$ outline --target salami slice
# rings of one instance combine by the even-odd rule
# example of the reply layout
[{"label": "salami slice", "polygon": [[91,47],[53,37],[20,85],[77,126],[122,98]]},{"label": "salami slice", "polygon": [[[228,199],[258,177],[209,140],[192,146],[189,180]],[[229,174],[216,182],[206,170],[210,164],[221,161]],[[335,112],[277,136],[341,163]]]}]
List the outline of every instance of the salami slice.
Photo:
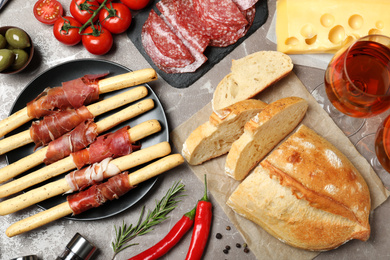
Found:
[{"label": "salami slice", "polygon": [[64,134],[70,131],[84,121],[89,119],[93,119],[94,117],[90,112],[87,107],[83,106],[77,109],[69,109],[62,111],[58,111],[50,115],[46,116],[41,120],[32,122],[30,129],[30,136],[35,144],[35,148],[46,145],[52,141],[60,137]]},{"label": "salami slice", "polygon": [[98,137],[97,127],[95,123],[91,120],[87,120],[80,124],[70,132],[64,135],[49,143],[44,162],[47,166],[48,165],[66,157],[75,152],[83,149],[96,140],[97,135]]},{"label": "salami slice", "polygon": [[[188,49],[183,43],[172,31],[164,21],[161,17],[159,17],[155,11],[151,10],[149,16],[142,29],[142,43],[149,55],[156,64],[159,64],[165,67],[184,67],[194,62],[195,60]],[[150,53],[150,45],[156,46],[157,50]],[[146,33],[149,36],[147,40],[143,37]]]},{"label": "salami slice", "polygon": [[110,178],[107,182],[99,184],[95,184],[88,189],[75,194],[70,194],[67,198],[68,203],[73,212],[74,216],[95,207],[98,207],[110,200],[117,199],[121,196],[125,194],[133,188],[129,181],[128,172],[124,172],[120,174]]},{"label": "salami slice", "polygon": [[208,45],[210,40],[210,35],[209,31],[207,27],[200,19],[196,14],[191,0],[162,0],[156,4],[157,7],[161,13],[163,18],[167,24],[172,26],[172,31],[181,38],[183,38],[190,44],[199,52],[202,53]]},{"label": "salami slice", "polygon": [[212,39],[210,43],[210,46],[219,47],[225,47],[235,43],[242,37],[245,36],[245,35],[253,23],[254,19],[255,19],[256,11],[255,7],[252,7],[244,11],[242,11],[243,15],[247,18],[248,24],[244,26],[239,30],[235,32],[228,32],[221,37],[216,39]]},{"label": "salami slice", "polygon": [[257,0],[233,0],[233,1],[241,11],[243,11],[251,8],[252,7],[256,6],[254,5],[259,1]]},{"label": "salami slice", "polygon": [[247,20],[245,18],[237,6],[230,0],[193,0],[193,5],[196,13],[204,24],[206,24],[210,29],[210,34],[212,39],[217,39],[221,37],[228,32],[235,32],[239,30],[244,26],[248,24]]}]

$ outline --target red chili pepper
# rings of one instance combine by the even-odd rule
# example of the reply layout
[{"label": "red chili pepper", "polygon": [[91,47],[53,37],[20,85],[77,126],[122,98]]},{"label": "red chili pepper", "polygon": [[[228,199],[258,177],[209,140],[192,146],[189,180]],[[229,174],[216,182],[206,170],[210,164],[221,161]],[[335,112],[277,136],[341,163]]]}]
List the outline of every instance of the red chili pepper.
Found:
[{"label": "red chili pepper", "polygon": [[191,240],[190,246],[187,254],[186,259],[187,260],[201,259],[204,250],[208,240],[209,236],[210,229],[212,217],[212,205],[208,198],[207,193],[207,180],[205,174],[205,193],[203,198],[199,201],[197,205],[196,214],[194,222],[194,227]]},{"label": "red chili pepper", "polygon": [[153,246],[145,251],[127,260],[148,260],[157,259],[161,257],[167,253],[170,249],[174,247],[183,236],[192,226],[194,222],[196,207],[190,211],[183,215],[183,216],[173,227],[170,231],[163,239]]}]

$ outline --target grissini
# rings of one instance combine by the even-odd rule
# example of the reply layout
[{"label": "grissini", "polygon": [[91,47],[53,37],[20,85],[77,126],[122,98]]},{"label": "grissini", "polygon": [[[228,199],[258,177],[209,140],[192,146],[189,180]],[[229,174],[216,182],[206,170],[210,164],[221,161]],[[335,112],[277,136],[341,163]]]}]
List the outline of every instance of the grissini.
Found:
[{"label": "grissini", "polygon": [[[148,82],[152,81],[157,79],[157,74],[154,69],[148,68],[149,69],[144,69],[130,72],[107,78],[99,80],[98,84],[99,86],[99,94],[102,94],[118,90]],[[30,121],[35,118],[29,116],[27,112],[27,106],[6,118],[0,121],[0,138],[10,132],[24,124]]]},{"label": "grissini", "polygon": [[[135,101],[140,99],[146,96],[148,92],[147,88],[143,86],[140,86],[114,96],[95,103],[91,105],[87,106],[88,111],[95,117],[107,112]],[[25,145],[33,142],[31,135],[30,130],[26,130],[19,133],[5,138],[0,141],[0,155],[4,154],[10,151]]]},{"label": "grissini", "polygon": [[[46,210],[22,220],[17,222],[13,224],[6,230],[6,234],[9,238],[35,229],[44,225],[73,213],[72,209],[70,207],[68,202],[65,202],[50,209]],[[179,154],[173,154],[165,157],[155,162],[148,165],[141,169],[134,172],[129,175],[129,181],[132,186],[134,186],[182,164],[184,161],[183,157]]]},{"label": "grissini", "polygon": [[[151,99],[145,99],[118,112],[108,117],[107,117],[96,123],[97,127],[97,132],[102,133],[115,126],[121,123],[137,116],[147,111],[148,111],[154,107],[154,101]],[[49,147],[45,147],[7,166],[0,169],[0,183],[2,183],[42,163],[45,158],[48,148]],[[0,190],[2,187],[0,185]]]},{"label": "grissini", "polygon": [[[76,168],[76,166],[71,156],[70,156],[51,164],[10,182],[6,183],[0,187],[0,197],[2,198],[23,190],[36,184],[40,183],[53,177]],[[161,125],[157,120],[153,119],[142,123],[129,129],[128,133],[132,142],[135,142],[144,138],[161,130]]]},{"label": "grissini", "polygon": [[[55,196],[69,192],[71,188],[65,177],[24,193],[0,203],[0,215],[5,215],[13,213],[30,206]],[[125,156],[111,160],[107,167],[115,168],[115,171],[108,171],[103,173],[104,180],[120,172],[127,170],[167,155],[171,152],[171,148],[168,142],[164,142],[139,150]]]}]

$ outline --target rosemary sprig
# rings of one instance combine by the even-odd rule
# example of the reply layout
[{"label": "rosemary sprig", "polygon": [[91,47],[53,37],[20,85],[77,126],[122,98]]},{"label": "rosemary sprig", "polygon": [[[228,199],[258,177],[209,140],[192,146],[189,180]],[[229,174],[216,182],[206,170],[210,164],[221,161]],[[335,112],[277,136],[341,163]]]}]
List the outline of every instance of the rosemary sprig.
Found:
[{"label": "rosemary sprig", "polygon": [[114,254],[112,260],[120,252],[125,249],[132,246],[136,245],[138,243],[126,244],[136,237],[146,234],[153,230],[153,226],[157,225],[168,218],[167,214],[176,208],[178,202],[177,198],[184,196],[178,194],[184,190],[184,185],[176,181],[171,188],[167,192],[163,198],[159,201],[156,200],[156,205],[153,211],[149,211],[144,221],[142,221],[144,217],[145,210],[145,206],[143,206],[137,223],[134,227],[132,223],[129,227],[123,222],[122,226],[119,229],[114,225],[116,239],[112,244]]}]

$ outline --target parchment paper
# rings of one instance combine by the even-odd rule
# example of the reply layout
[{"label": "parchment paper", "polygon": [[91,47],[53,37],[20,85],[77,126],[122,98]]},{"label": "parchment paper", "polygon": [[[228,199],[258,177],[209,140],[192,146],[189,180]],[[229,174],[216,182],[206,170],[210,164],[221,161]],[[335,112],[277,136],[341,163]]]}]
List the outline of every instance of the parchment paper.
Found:
[{"label": "parchment paper", "polygon": [[[383,185],[381,181],[365,158],[361,156],[350,141],[337,126],[311,95],[295,74],[291,73],[285,78],[261,93],[256,97],[268,103],[284,97],[293,96],[301,97],[307,100],[309,104],[309,108],[302,123],[311,128],[324,137],[334,145],[347,156],[364,177],[370,189],[373,210],[386,200],[390,193]],[[227,206],[226,202],[239,183],[224,174],[224,168],[226,156],[225,155],[198,166],[189,166],[195,175],[203,182],[204,174],[207,174],[208,183],[208,187],[213,197],[222,208],[226,214],[242,235],[251,250],[258,259],[273,259],[277,260],[286,259],[312,259],[320,253],[298,249],[285,244],[270,235],[257,225],[250,221],[238,215]],[[178,151],[182,151],[182,146],[186,139],[193,130],[201,124],[207,121],[212,112],[211,102],[184,123],[172,131],[171,138]]]}]

